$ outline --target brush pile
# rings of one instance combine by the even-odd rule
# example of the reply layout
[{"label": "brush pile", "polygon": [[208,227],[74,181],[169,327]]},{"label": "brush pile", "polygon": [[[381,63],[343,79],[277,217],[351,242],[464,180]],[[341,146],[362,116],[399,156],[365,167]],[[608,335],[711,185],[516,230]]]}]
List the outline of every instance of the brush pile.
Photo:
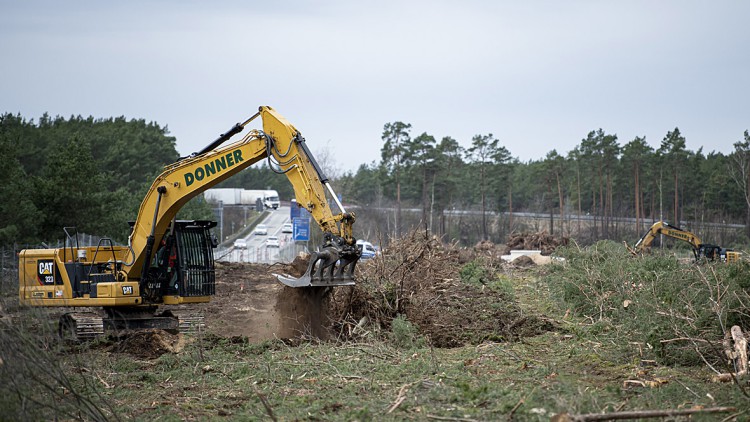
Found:
[{"label": "brush pile", "polygon": [[559,246],[567,245],[569,241],[569,238],[565,237],[558,239],[544,231],[540,232],[534,233],[522,233],[512,234],[509,238],[506,244],[509,249],[514,250],[541,250],[542,255],[549,255]]},{"label": "brush pile", "polygon": [[406,319],[418,328],[420,334],[436,347],[455,347],[467,344],[477,344],[487,340],[510,340],[539,333],[550,328],[541,319],[526,314],[519,308],[507,283],[502,282],[504,268],[501,260],[492,258],[485,251],[474,249],[461,249],[453,245],[445,245],[438,238],[425,236],[424,232],[415,231],[394,242],[377,257],[359,265],[358,283],[355,287],[334,289],[328,316],[337,322],[340,337],[353,338],[362,332],[364,324],[388,331],[393,320],[399,316]]}]

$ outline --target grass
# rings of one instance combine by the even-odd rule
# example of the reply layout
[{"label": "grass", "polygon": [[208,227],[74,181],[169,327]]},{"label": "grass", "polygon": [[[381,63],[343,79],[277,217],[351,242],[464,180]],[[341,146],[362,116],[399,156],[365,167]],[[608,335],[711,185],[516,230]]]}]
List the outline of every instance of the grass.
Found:
[{"label": "grass", "polygon": [[[435,349],[416,341],[409,321],[400,321],[387,339],[345,344],[308,342],[292,346],[278,340],[257,345],[214,338],[205,339],[201,353],[196,342],[179,355],[166,354],[153,361],[134,361],[126,355],[108,357],[94,351],[83,360],[112,387],[101,392],[116,404],[117,411],[124,419],[149,420],[217,419],[270,420],[272,414],[277,420],[422,420],[444,418],[475,420],[500,420],[512,415],[516,420],[547,420],[556,413],[581,414],[622,410],[730,406],[746,408],[747,399],[736,385],[710,383],[711,372],[704,366],[657,365],[644,367],[641,361],[651,353],[639,344],[623,344],[619,326],[604,320],[591,323],[587,318],[553,315],[564,323],[560,330],[510,343],[486,343],[449,349]],[[539,277],[513,277],[516,295],[528,301],[528,311],[554,308],[554,299],[544,294]],[[657,387],[624,387],[625,380],[663,380]],[[696,416],[691,420],[715,420],[713,416]]]},{"label": "grass", "polygon": [[[567,334],[549,333],[518,343],[489,343],[452,349],[399,348],[383,342],[357,344],[305,343],[292,347],[280,341],[265,343],[261,346],[211,340],[200,361],[196,343],[179,355],[166,354],[153,361],[134,361],[127,355],[107,355],[93,351],[84,358],[89,376],[123,419],[156,420],[214,419],[223,417],[242,420],[270,419],[270,414],[279,420],[399,420],[435,417],[463,419],[498,420],[512,414],[519,420],[548,420],[555,412],[590,413],[628,409],[679,408],[694,406],[741,405],[748,401],[734,385],[707,383],[707,372],[701,368],[657,367],[645,370],[637,358],[621,356],[612,336],[579,337]],[[625,379],[666,379],[659,388],[623,388]]]},{"label": "grass", "polygon": [[[708,359],[717,359],[711,352],[689,347],[660,346],[659,340],[678,335],[707,336],[713,341],[721,332],[721,324],[744,323],[743,293],[749,284],[746,267],[686,267],[667,257],[632,259],[610,244],[599,244],[585,250],[565,250],[566,263],[529,271],[487,272],[473,264],[462,275],[468,280],[511,291],[524,313],[551,320],[555,330],[511,342],[486,342],[454,348],[434,348],[405,317],[395,318],[389,332],[370,337],[367,342],[269,341],[253,344],[241,339],[230,339],[207,335],[193,341],[179,353],[166,353],[155,359],[139,359],[128,353],[117,353],[95,343],[86,347],[46,349],[69,377],[71,391],[80,391],[100,406],[111,419],[149,421],[218,420],[497,420],[546,421],[558,413],[578,414],[649,409],[682,409],[696,407],[732,406],[742,412],[749,408],[744,385],[710,382],[713,374],[697,352],[705,352]],[[0,420],[18,419],[19,404],[0,401],[13,412],[0,411]],[[716,293],[714,286],[719,286],[723,306],[705,306]],[[717,415],[694,415],[692,421],[717,421]],[[40,419],[51,419],[58,415],[53,410],[34,413]],[[738,420],[747,420],[749,413],[738,413]],[[689,323],[674,325],[684,317],[691,319]],[[623,309],[623,300],[631,300],[634,304]],[[98,419],[85,413],[81,419]],[[672,315],[658,314],[671,309]]]},{"label": "grass", "polygon": [[718,367],[723,366],[724,355],[721,343],[730,326],[737,325],[747,330],[750,325],[750,296],[748,292],[750,267],[747,263],[729,264],[716,263],[699,265],[683,263],[672,257],[655,255],[641,258],[623,256],[622,247],[612,242],[600,242],[586,249],[571,248],[560,252],[568,258],[567,265],[551,266],[541,281],[549,287],[552,296],[558,298],[558,305],[591,322],[592,327],[587,331],[606,330],[614,331],[620,340],[617,344],[626,349],[630,343],[638,343],[652,352],[650,358],[660,360],[665,364],[695,365],[707,361]]}]

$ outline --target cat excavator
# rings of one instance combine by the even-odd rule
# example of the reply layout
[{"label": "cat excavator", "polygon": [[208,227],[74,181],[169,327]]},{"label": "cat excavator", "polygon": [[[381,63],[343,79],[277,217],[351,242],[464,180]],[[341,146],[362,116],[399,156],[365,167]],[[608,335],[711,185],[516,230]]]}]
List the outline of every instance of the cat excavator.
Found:
[{"label": "cat excavator", "polygon": [[[177,305],[209,302],[215,291],[215,280],[213,250],[219,243],[211,231],[216,222],[175,220],[177,213],[189,200],[262,159],[268,159],[270,169],[287,176],[293,187],[298,205],[307,209],[323,232],[324,243],[311,256],[305,273],[298,278],[283,274],[276,275],[280,282],[292,287],[326,288],[354,284],[354,268],[361,255],[352,232],[355,215],[346,211],[298,130],[271,107],[261,106],[256,114],[233,127],[203,149],[168,166],[154,181],[141,204],[126,246],[115,245],[111,239],[104,238],[95,246],[80,246],[75,228],[65,227],[65,242],[62,248],[22,250],[19,254],[19,301],[28,306],[77,308],[102,308],[101,312],[70,312],[62,315],[58,324],[60,337],[75,341],[95,338],[110,330],[149,328],[188,330],[202,323],[200,317],[177,318],[171,311],[157,312],[160,305]],[[237,142],[225,143],[260,116],[263,129],[253,129]],[[340,212],[334,215],[325,193],[330,195]]]},{"label": "cat excavator", "polygon": [[641,254],[649,250],[654,239],[659,235],[663,235],[689,243],[692,247],[696,262],[707,260],[709,261],[736,262],[740,258],[740,253],[717,245],[703,243],[697,235],[670,224],[665,221],[656,221],[631,249],[626,242],[626,246],[633,255]]}]

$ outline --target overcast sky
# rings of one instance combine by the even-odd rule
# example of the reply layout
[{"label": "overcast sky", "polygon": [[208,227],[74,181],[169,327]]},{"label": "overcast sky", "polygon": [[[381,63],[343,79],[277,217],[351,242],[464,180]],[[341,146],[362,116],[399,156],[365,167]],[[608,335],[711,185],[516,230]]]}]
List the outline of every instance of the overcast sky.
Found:
[{"label": "overcast sky", "polygon": [[253,114],[259,105],[271,105],[300,129],[313,151],[329,151],[340,170],[355,170],[361,164],[380,160],[383,124],[396,121],[411,123],[413,137],[425,132],[439,139],[449,135],[468,147],[474,135],[491,133],[522,161],[543,158],[552,148],[565,155],[595,128],[617,135],[622,145],[641,135],[657,149],[667,132],[679,126],[689,149],[729,153],[750,126],[750,2],[746,1],[182,1],[0,1],[0,110],[36,119],[43,114],[141,118],[168,126],[182,155],[199,150],[237,122]]}]

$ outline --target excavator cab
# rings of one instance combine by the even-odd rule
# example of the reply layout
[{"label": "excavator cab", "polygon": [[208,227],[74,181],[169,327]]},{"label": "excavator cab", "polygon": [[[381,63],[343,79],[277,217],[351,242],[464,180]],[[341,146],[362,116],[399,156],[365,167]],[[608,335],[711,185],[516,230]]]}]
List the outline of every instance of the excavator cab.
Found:
[{"label": "excavator cab", "polygon": [[174,298],[193,298],[210,296],[215,293],[215,270],[213,254],[213,250],[217,245],[217,240],[210,230],[218,224],[213,221],[196,220],[190,221],[178,220],[173,222],[174,227],[170,226],[168,232],[163,237],[155,253],[150,265],[147,280],[141,280],[146,299],[153,303],[174,301]]},{"label": "excavator cab", "polygon": [[727,263],[736,262],[739,258],[740,253],[717,245],[705,244],[701,244],[697,251],[696,260],[704,259],[708,261],[717,261]]},{"label": "excavator cab", "polygon": [[701,244],[698,248],[694,250],[696,254],[696,262],[704,259],[708,261],[721,260],[721,255],[722,249],[720,246],[708,244]]}]

